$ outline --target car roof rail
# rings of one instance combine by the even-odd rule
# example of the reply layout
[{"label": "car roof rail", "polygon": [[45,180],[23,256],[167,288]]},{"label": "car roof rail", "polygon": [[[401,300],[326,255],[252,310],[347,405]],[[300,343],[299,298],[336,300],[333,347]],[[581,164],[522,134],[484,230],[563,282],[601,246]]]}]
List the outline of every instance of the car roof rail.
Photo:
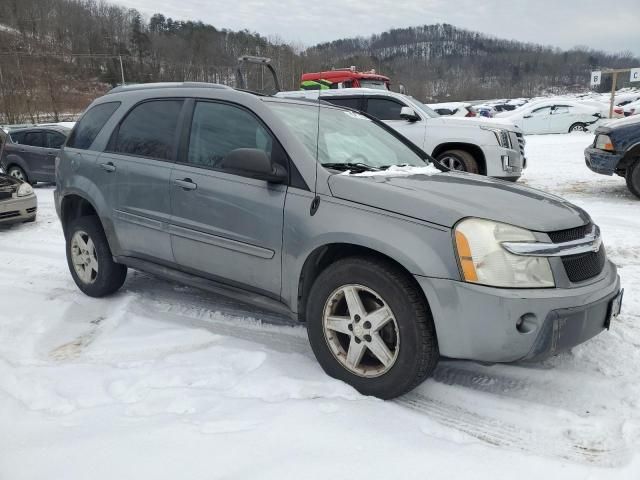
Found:
[{"label": "car roof rail", "polygon": [[231,89],[231,87],[225,85],[205,82],[160,82],[156,83],[145,83],[122,85],[116,87],[107,92],[108,94],[125,92],[143,90],[159,89],[178,88],[198,88],[221,89]]},{"label": "car roof rail", "polygon": [[256,91],[249,89],[248,88],[242,73],[242,67],[247,64],[260,65],[267,68],[273,76],[275,91],[271,93],[274,94],[281,91],[278,75],[271,63],[271,58],[246,55],[238,58],[238,62],[235,74],[236,85],[237,89],[251,93],[255,93],[264,95],[264,92]]}]

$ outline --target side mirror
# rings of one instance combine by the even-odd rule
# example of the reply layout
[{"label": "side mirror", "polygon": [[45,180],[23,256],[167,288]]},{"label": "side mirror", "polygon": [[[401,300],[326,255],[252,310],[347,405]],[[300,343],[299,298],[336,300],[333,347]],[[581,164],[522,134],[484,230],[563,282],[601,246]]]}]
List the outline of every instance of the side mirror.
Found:
[{"label": "side mirror", "polygon": [[273,162],[263,150],[250,148],[240,148],[232,151],[222,160],[218,166],[228,172],[241,176],[266,181],[270,183],[285,183],[288,179],[288,173],[284,167]]},{"label": "side mirror", "polygon": [[419,120],[420,118],[415,112],[412,108],[405,106],[403,108],[402,106],[400,113],[400,117],[410,122],[414,122]]}]

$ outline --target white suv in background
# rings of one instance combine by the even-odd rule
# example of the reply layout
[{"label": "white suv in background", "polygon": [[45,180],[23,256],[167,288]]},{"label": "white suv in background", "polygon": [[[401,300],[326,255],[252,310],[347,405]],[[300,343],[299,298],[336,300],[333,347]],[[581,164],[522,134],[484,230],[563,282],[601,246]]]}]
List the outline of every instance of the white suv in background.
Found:
[{"label": "white suv in background", "polygon": [[393,92],[361,88],[279,92],[278,97],[321,99],[327,102],[365,112],[386,123],[449,168],[515,181],[520,177],[526,164],[524,153],[525,142],[521,130],[508,121],[499,120],[441,116],[425,105],[408,96]]}]

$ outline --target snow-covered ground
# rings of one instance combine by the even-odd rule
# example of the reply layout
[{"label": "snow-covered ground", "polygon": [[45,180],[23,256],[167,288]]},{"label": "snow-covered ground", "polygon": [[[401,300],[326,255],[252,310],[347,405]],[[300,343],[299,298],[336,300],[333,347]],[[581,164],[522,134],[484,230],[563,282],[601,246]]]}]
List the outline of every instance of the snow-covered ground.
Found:
[{"label": "snow-covered ground", "polygon": [[123,289],[111,298],[91,299],[78,292],[67,270],[61,229],[54,211],[51,186],[36,188],[41,208],[37,222],[0,230],[0,479],[208,479],[445,478],[449,479],[640,478],[640,203],[627,192],[623,179],[592,174],[585,166],[582,151],[592,138],[589,134],[527,137],[529,167],[522,182],[565,196],[588,210],[601,227],[610,257],[618,264],[626,293],[623,312],[608,331],[570,352],[537,364],[485,365],[464,361],[442,361],[433,377],[408,396],[388,402],[362,396],[349,387],[326,376],[314,360],[303,327],[289,325],[286,320],[207,293],[131,272]]}]

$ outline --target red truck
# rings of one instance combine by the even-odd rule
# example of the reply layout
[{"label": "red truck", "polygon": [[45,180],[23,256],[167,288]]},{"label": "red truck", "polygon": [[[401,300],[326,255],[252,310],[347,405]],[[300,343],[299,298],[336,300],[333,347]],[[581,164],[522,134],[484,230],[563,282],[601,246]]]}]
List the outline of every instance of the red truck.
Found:
[{"label": "red truck", "polygon": [[319,72],[302,74],[300,88],[303,90],[319,90],[343,88],[371,88],[389,90],[390,81],[388,77],[377,74],[374,69],[367,72],[358,72],[355,66],[348,68]]}]

